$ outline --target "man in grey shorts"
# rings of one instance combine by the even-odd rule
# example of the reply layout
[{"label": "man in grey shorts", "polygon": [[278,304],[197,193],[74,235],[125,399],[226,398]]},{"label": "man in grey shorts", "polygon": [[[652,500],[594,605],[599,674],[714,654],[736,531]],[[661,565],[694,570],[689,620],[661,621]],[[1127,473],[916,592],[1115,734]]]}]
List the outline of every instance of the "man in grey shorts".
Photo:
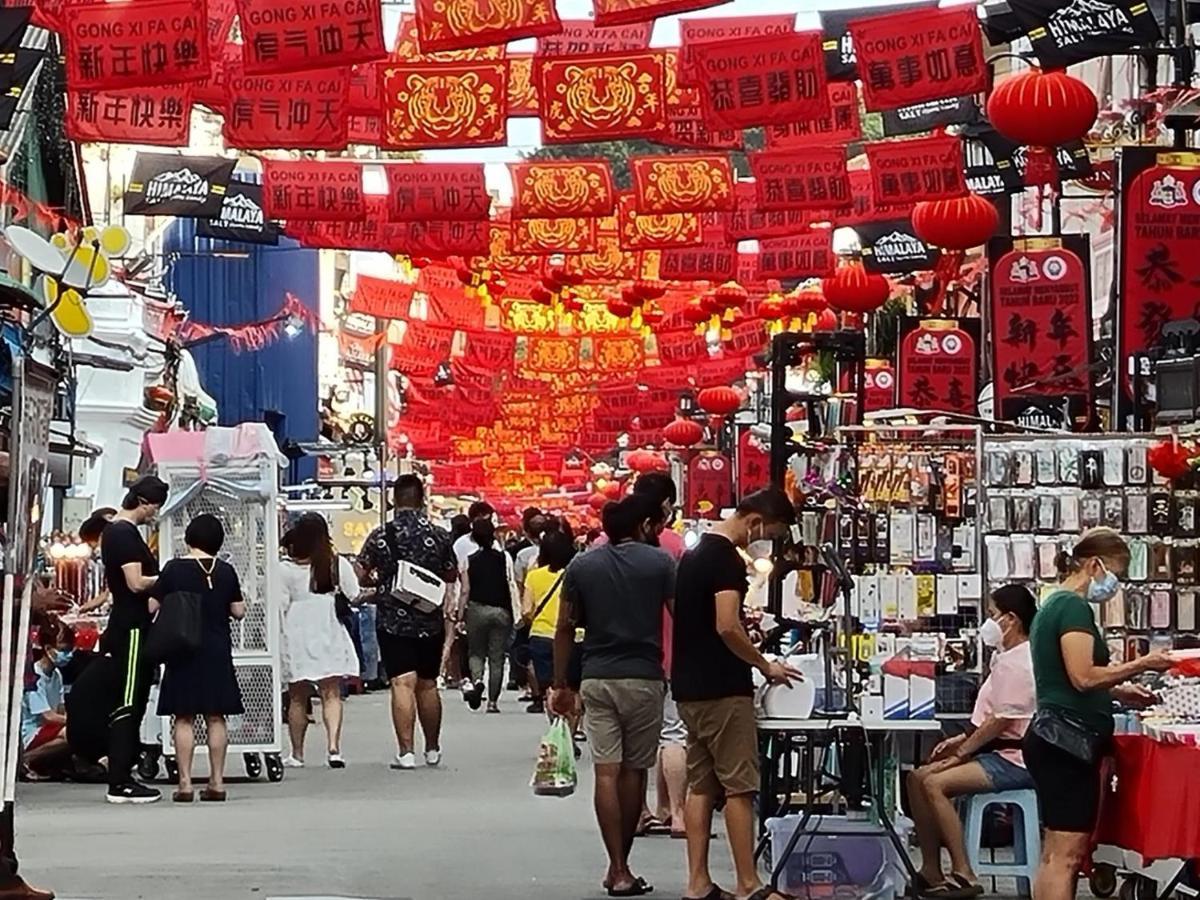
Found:
[{"label": "man in grey shorts", "polygon": [[650,885],[630,872],[629,857],[643,802],[646,772],[655,765],[663,723],[664,677],[662,662],[663,608],[673,606],[675,564],[669,556],[655,546],[663,517],[662,506],[651,498],[634,494],[604,507],[603,524],[610,543],[577,557],[566,569],[555,639],[553,711],[564,716],[574,705],[567,680],[576,627],[584,628],[581,696],[585,707],[585,724],[595,769],[595,809],[609,864],[604,884],[610,896],[629,897],[649,893]]}]

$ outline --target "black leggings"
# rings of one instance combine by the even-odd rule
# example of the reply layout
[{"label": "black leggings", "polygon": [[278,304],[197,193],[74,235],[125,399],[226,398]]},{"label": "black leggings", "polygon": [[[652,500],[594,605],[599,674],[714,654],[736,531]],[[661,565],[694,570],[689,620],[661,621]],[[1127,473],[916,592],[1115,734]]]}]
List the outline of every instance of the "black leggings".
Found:
[{"label": "black leggings", "polygon": [[143,629],[134,628],[115,634],[110,632],[105,635],[105,648],[117,663],[120,673],[117,706],[109,720],[109,785],[114,787],[131,782],[133,768],[137,761],[141,744],[140,735],[142,722],[147,706],[154,667],[145,660]]}]

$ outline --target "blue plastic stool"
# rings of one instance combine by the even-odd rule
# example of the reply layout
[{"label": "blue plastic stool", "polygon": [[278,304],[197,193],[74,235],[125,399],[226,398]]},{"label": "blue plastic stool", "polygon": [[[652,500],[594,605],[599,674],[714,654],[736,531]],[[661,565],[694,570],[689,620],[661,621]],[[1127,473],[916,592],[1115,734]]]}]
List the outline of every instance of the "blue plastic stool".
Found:
[{"label": "blue plastic stool", "polygon": [[[1031,788],[1001,792],[974,794],[967,799],[964,838],[970,864],[980,878],[1003,876],[1016,878],[1018,893],[1025,898],[1031,896],[1032,881],[1040,860],[1041,846],[1040,826],[1036,794]],[[1013,805],[1014,862],[1000,863],[980,860],[983,815],[987,807],[998,804]]]}]

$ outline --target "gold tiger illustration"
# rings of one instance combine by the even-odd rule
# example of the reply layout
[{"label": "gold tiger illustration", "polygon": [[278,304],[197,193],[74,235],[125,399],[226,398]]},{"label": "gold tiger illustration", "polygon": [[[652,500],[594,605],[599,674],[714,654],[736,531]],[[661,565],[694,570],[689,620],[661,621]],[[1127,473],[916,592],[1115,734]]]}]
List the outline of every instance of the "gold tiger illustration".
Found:
[{"label": "gold tiger illustration", "polygon": [[589,181],[586,168],[582,166],[532,166],[526,179],[530,185],[534,196],[540,204],[560,214],[566,214],[579,209],[587,203],[589,192]]},{"label": "gold tiger illustration", "polygon": [[669,214],[638,214],[633,220],[634,226],[637,231],[648,238],[658,241],[667,241],[681,238],[690,231],[688,214],[680,213]]},{"label": "gold tiger illustration", "polygon": [[709,200],[715,194],[723,194],[719,180],[714,179],[710,166],[704,161],[679,162],[675,161],[665,161],[652,163],[650,178],[656,184],[664,199],[693,203]]},{"label": "gold tiger illustration", "polygon": [[452,32],[459,35],[474,34],[491,29],[501,29],[520,20],[523,10],[521,0],[446,0],[440,6]]},{"label": "gold tiger illustration", "polygon": [[545,218],[527,220],[529,233],[540,245],[548,247],[567,247],[577,240],[580,225],[579,220],[572,218]]},{"label": "gold tiger illustration", "polygon": [[567,67],[563,73],[566,82],[565,101],[568,109],[582,120],[593,126],[614,125],[629,117],[633,112],[637,103],[637,89],[634,83],[638,70],[636,63],[628,62],[619,65],[603,64],[585,66],[573,65]]},{"label": "gold tiger illustration", "polygon": [[443,136],[454,135],[464,130],[475,120],[478,107],[475,91],[479,85],[479,76],[475,73],[466,73],[461,75],[448,74],[429,76],[410,74],[407,80],[408,99],[407,103],[410,120],[422,126],[428,133]]}]

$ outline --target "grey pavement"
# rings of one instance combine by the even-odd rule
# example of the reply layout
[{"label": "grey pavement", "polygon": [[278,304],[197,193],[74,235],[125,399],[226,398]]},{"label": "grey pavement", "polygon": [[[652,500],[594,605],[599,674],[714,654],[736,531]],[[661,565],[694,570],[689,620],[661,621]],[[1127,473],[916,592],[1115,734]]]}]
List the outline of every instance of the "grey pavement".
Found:
[{"label": "grey pavement", "polygon": [[[535,798],[527,785],[545,719],[525,713],[506,692],[500,716],[468,712],[456,691],[447,691],[443,767],[400,772],[387,768],[395,750],[385,695],[349,698],[342,746],[349,768],[337,772],[321,766],[288,771],[282,783],[231,782],[229,803],[181,806],[165,801],[145,807],[113,807],[104,803],[102,786],[19,785],[16,846],[27,879],[74,900],[225,900],[229,898],[412,898],[416,900],[570,900],[603,897],[604,858],[592,812],[590,774],[585,746],[579,790],[570,798]],[[633,860],[635,870],[655,885],[654,898],[682,897],[685,879],[684,842],[665,837],[638,839]],[[730,884],[728,857],[721,838],[714,843],[714,873],[719,883]],[[309,761],[323,761],[323,732],[319,725],[309,729]],[[242,773],[241,757],[231,757],[230,776]]]}]

